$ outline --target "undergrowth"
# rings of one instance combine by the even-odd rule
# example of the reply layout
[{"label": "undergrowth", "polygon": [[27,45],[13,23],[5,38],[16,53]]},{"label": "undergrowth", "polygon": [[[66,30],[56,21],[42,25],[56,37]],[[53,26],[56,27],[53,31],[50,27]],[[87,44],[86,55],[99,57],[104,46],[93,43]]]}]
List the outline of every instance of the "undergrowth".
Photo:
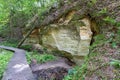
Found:
[{"label": "undergrowth", "polygon": [[26,55],[27,60],[30,65],[32,59],[34,59],[38,62],[36,63],[46,63],[44,62],[55,60],[56,58],[54,55],[46,53],[40,54],[36,51],[31,51],[33,52],[27,52]]},{"label": "undergrowth", "polygon": [[71,68],[68,72],[68,75],[66,76],[65,77],[63,80],[85,80],[86,70],[87,72],[88,61],[89,59],[87,55],[85,58],[85,60],[84,64],[83,64],[80,66],[75,66],[72,70]]},{"label": "undergrowth", "polygon": [[9,61],[13,54],[12,53],[12,52],[1,49],[0,50],[0,80],[2,80],[2,77],[5,70]]},{"label": "undergrowth", "polygon": [[4,41],[0,43],[0,45],[8,46],[12,47],[16,47],[18,43],[18,41],[14,40],[6,40],[8,41]]}]

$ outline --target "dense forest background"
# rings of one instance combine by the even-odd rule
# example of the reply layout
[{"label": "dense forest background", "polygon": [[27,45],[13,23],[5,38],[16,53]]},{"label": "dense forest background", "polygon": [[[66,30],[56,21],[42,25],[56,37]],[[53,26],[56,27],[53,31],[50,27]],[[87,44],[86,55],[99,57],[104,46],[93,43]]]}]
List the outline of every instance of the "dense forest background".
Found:
[{"label": "dense forest background", "polygon": [[[22,38],[21,29],[24,28],[25,28],[26,24],[29,23],[30,19],[36,14],[40,15],[39,20],[45,19],[43,18],[44,16],[42,15],[47,14],[48,11],[49,13],[49,9],[50,9],[52,5],[54,6],[57,5],[57,1],[51,0],[39,0],[37,1],[33,0],[29,1],[25,0],[21,0],[17,1],[18,0],[13,0],[7,1],[1,0],[0,3],[1,7],[0,8],[1,15],[0,16],[1,21],[0,19],[1,26],[0,24],[1,33],[0,31],[1,36],[4,36],[2,37],[6,36],[10,39],[14,39],[19,40]],[[36,21],[35,25],[37,26],[39,25]],[[53,5],[54,1],[56,3]],[[9,34],[9,35],[7,34],[8,32]],[[17,31],[19,32],[18,34]],[[16,32],[17,34],[16,36]]]}]

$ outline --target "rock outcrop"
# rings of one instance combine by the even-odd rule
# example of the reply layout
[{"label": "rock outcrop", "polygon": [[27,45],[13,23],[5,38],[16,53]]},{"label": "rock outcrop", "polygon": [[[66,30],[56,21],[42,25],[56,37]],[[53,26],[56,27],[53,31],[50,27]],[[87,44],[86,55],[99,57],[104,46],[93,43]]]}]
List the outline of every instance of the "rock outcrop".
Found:
[{"label": "rock outcrop", "polygon": [[[76,23],[73,24],[73,26],[71,22],[69,26],[69,24],[67,25],[61,24],[63,25],[51,25],[50,28],[51,29],[49,29],[43,34],[41,40],[42,38],[42,45],[48,49],[48,50],[53,51],[58,51],[71,56],[73,57],[73,62],[74,60],[77,64],[81,64],[81,59],[77,59],[79,58],[83,58],[83,57],[88,55],[89,53],[89,48],[92,37],[91,24],[91,20],[90,22],[89,18],[85,18],[81,20],[80,20]],[[84,25],[81,25],[82,24]]]}]

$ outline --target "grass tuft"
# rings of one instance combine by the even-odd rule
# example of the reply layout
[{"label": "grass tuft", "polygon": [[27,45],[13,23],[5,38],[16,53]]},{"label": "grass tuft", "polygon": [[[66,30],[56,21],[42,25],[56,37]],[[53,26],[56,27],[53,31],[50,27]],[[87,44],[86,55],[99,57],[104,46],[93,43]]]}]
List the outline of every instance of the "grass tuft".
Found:
[{"label": "grass tuft", "polygon": [[6,50],[0,49],[0,80],[1,80],[4,72],[10,59],[12,56],[13,55],[12,52]]},{"label": "grass tuft", "polygon": [[30,65],[31,60],[34,59],[39,63],[46,63],[44,62],[55,60],[56,58],[54,55],[45,53],[44,54],[40,54],[35,51],[31,52],[27,52],[26,55],[27,60]]}]

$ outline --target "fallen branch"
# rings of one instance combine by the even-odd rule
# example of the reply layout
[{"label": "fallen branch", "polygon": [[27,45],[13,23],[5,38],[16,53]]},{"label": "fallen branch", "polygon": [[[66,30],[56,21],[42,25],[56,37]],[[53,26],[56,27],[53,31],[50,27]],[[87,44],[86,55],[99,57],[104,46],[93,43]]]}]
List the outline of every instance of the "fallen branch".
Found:
[{"label": "fallen branch", "polygon": [[[28,31],[28,32],[22,40],[18,43],[17,47],[19,48],[23,43],[26,39],[32,32],[35,28],[37,26],[32,26],[33,27],[29,30],[31,31]],[[31,24],[35,22],[38,18],[38,14],[36,14],[32,19],[29,23],[28,21],[28,24],[25,26],[27,27],[31,26]]]}]

